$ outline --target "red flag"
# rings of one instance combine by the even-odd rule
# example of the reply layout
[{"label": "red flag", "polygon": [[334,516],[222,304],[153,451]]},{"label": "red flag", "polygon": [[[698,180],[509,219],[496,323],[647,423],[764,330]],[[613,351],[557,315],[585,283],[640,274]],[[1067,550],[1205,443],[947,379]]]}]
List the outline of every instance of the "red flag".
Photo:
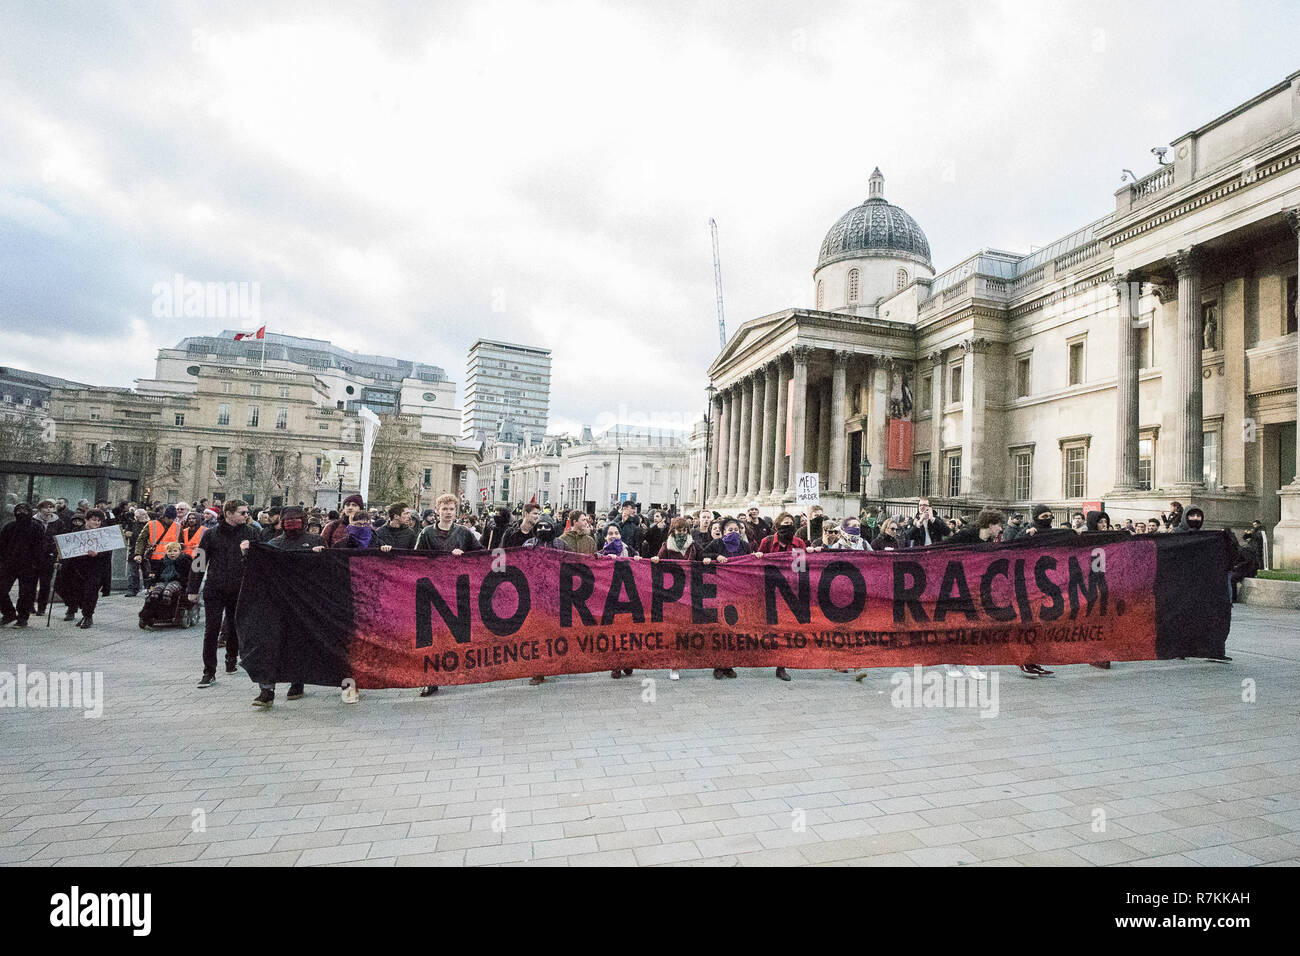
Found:
[{"label": "red flag", "polygon": [[264,339],[265,335],[266,326],[264,325],[252,333],[242,332],[235,335],[233,340],[238,341],[245,339]]}]

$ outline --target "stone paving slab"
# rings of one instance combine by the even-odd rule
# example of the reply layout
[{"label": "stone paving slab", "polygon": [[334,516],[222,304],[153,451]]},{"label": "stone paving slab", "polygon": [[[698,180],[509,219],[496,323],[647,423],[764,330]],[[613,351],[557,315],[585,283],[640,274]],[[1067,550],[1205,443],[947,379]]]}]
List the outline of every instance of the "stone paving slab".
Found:
[{"label": "stone paving slab", "polygon": [[201,630],[139,631],[137,599],[104,598],[90,631],[64,623],[0,630],[0,671],[87,671],[103,673],[103,716],[90,720],[74,709],[0,708],[0,865],[426,866],[507,865],[1227,866],[1300,864],[1300,619],[1285,610],[1236,606],[1227,665],[1196,661],[1118,663],[1108,673],[1085,666],[1060,667],[1054,679],[1025,680],[1012,668],[998,668],[999,713],[984,719],[976,708],[892,708],[890,670],[872,671],[862,682],[828,671],[793,671],[793,683],[778,682],[768,670],[741,670],[739,680],[714,681],[709,671],[687,671],[677,683],[658,671],[615,682],[600,674],[445,689],[425,701],[413,690],[367,691],[358,706],[343,705],[335,688],[309,688],[307,698],[262,711],[250,707],[257,690],[242,671],[199,691]]}]

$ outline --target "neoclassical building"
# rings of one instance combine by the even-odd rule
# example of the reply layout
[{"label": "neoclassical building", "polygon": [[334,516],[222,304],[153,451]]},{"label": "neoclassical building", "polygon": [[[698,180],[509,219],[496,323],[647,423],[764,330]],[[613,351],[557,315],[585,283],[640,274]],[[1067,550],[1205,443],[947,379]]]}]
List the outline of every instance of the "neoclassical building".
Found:
[{"label": "neoclassical building", "polygon": [[1067,509],[1098,500],[1117,518],[1158,515],[1174,499],[1204,507],[1210,525],[1243,528],[1255,517],[1272,529],[1273,558],[1278,566],[1300,566],[1300,486],[1297,475],[1297,262],[1300,237],[1300,72],[1171,143],[1169,162],[1115,192],[1113,211],[1029,255],[985,249],[936,274],[924,232],[911,216],[888,200],[879,169],[869,177],[867,198],[842,216],[825,235],[813,273],[814,308],[789,309],[745,322],[708,369],[712,386],[708,505],[729,510],[757,500],[768,514],[793,502],[797,475],[817,473],[823,503],[831,513],[856,511],[862,497],[900,509],[919,493],[961,510],[992,504],[1024,511],[1032,501]]}]

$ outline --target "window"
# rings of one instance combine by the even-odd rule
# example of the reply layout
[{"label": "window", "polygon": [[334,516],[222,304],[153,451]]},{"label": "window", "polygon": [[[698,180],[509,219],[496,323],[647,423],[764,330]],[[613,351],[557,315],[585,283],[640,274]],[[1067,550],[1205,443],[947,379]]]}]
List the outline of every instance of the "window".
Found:
[{"label": "window", "polygon": [[250,387],[250,394],[253,396],[261,396],[261,384],[252,384]]},{"label": "window", "polygon": [[1219,434],[1217,429],[1203,432],[1203,480],[1208,490],[1217,490],[1219,486],[1219,458],[1218,454],[1219,444]]},{"label": "window", "polygon": [[223,453],[218,453],[215,457],[214,474],[219,477],[225,477],[228,472],[228,455]]},{"label": "window", "polygon": [[277,414],[275,428],[279,430],[283,430],[287,429],[287,423],[288,409],[285,407],[281,407],[277,409]]},{"label": "window", "polygon": [[822,280],[818,280],[816,287],[816,306],[819,310],[822,308],[824,299],[824,285]]},{"label": "window", "polygon": [[26,407],[31,407],[31,396],[24,396],[22,400],[22,404]]},{"label": "window", "polygon": [[89,419],[93,421],[98,421],[101,417],[101,409],[97,408],[89,408]]},{"label": "window", "polygon": [[285,456],[281,454],[273,456],[273,469],[272,474],[275,479],[282,479],[285,474]]},{"label": "window", "polygon": [[1017,358],[1016,371],[1016,396],[1020,398],[1029,397],[1031,389],[1031,355],[1026,355]]},{"label": "window", "polygon": [[857,303],[859,295],[860,271],[856,268],[850,270],[848,274],[848,296],[847,301],[850,303]]},{"label": "window", "polygon": [[324,459],[321,457],[315,457],[315,481],[322,481],[324,463]]},{"label": "window", "polygon": [[1154,448],[1155,441],[1154,435],[1148,435],[1139,438],[1138,447],[1138,483],[1141,490],[1151,491],[1153,487]]},{"label": "window", "polygon": [[93,464],[98,464],[98,445],[95,443],[88,443],[87,448],[87,453],[88,461]]},{"label": "window", "polygon": [[543,483],[549,484],[551,480],[550,471],[543,471]]},{"label": "window", "polygon": [[960,453],[953,453],[948,456],[948,490],[948,497],[959,497],[961,493],[961,467],[962,457]]},{"label": "window", "polygon": [[950,379],[949,386],[948,404],[958,404],[962,402],[963,372],[963,366],[960,364],[955,364],[949,368]]},{"label": "window", "polygon": [[173,472],[179,472],[182,466],[182,449],[176,448],[171,450],[170,470]]},{"label": "window", "polygon": [[259,406],[249,406],[248,413],[247,427],[254,428],[258,426],[260,409]]},{"label": "window", "polygon": [[922,377],[920,385],[920,389],[919,400],[920,400],[919,411],[923,413],[932,411],[933,372]]},{"label": "window", "polygon": [[923,497],[928,497],[932,492],[931,462],[929,457],[918,458],[919,495]]},{"label": "window", "polygon": [[423,488],[430,488],[432,481],[432,469],[426,467],[423,471]]},{"label": "window", "polygon": [[177,426],[184,426],[185,422],[185,417],[184,413],[174,413],[174,424]]},{"label": "window", "polygon": [[290,388],[287,386],[279,386],[279,397],[284,398],[290,398]]},{"label": "window", "polygon": [[226,403],[221,403],[218,408],[217,425],[229,425],[229,420],[230,406]]},{"label": "window", "polygon": [[1064,447],[1064,497],[1074,499],[1082,499],[1086,493],[1087,444],[1076,444]]},{"label": "window", "polygon": [[896,273],[896,290],[901,290],[906,287],[909,281],[909,276],[908,271],[904,268],[899,268]]},{"label": "window", "polygon": [[1017,451],[1014,457],[1014,497],[1016,501],[1029,501],[1032,496],[1032,451]]},{"label": "window", "polygon": [[5,393],[3,397],[4,404],[13,404],[13,395],[9,393]]},{"label": "window", "polygon": [[221,383],[221,389],[222,393],[227,394],[231,393],[231,383],[227,381]]},{"label": "window", "polygon": [[1083,384],[1085,373],[1085,354],[1084,350],[1085,340],[1080,338],[1078,341],[1070,342],[1068,348],[1069,386]]}]

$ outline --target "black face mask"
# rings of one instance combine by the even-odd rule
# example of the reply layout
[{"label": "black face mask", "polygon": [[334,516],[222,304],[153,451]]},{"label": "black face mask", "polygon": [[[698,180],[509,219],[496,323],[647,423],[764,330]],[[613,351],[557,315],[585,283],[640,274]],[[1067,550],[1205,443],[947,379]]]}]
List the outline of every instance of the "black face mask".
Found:
[{"label": "black face mask", "polygon": [[778,528],[778,537],[783,541],[787,542],[792,540],[794,536],[795,530],[792,525],[783,525]]},{"label": "black face mask", "polygon": [[555,529],[554,524],[538,524],[536,528],[536,535],[539,540],[545,542],[553,540],[555,533]]},{"label": "black face mask", "polygon": [[1187,520],[1187,526],[1192,530],[1200,530],[1203,523],[1203,519],[1197,518]]}]

